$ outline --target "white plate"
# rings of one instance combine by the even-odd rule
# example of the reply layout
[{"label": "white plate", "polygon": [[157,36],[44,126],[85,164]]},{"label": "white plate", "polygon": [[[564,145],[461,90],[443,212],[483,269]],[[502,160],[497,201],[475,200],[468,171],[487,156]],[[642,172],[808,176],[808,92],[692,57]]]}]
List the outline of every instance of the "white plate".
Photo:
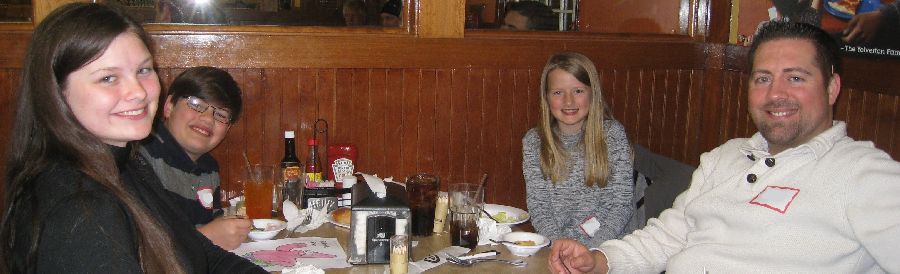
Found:
[{"label": "white plate", "polygon": [[521,209],[509,206],[494,204],[485,204],[484,208],[486,212],[493,216],[502,212],[506,212],[507,218],[514,217],[516,218],[514,222],[501,222],[498,224],[514,225],[523,223],[529,220],[530,216],[526,211]]}]

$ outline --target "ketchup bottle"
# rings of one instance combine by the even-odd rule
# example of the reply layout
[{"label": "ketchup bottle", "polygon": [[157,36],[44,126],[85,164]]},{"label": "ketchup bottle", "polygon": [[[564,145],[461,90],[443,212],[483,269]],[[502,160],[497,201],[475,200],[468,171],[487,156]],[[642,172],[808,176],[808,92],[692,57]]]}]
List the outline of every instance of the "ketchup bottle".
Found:
[{"label": "ketchup bottle", "polygon": [[357,162],[357,149],[353,144],[346,143],[342,144],[332,144],[327,147],[327,158],[326,169],[329,176],[334,179],[336,188],[341,188],[342,184],[343,178],[353,175]]}]

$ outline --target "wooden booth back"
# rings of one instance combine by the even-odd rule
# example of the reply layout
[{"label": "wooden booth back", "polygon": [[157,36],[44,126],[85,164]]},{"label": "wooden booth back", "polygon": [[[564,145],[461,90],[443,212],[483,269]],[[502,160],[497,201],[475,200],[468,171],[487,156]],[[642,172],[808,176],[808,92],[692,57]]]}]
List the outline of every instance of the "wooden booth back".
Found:
[{"label": "wooden booth back", "polygon": [[[537,123],[540,74],[545,60],[555,52],[578,51],[592,58],[601,72],[603,93],[614,117],[625,125],[632,142],[685,163],[696,165],[700,154],[731,138],[749,136],[755,131],[746,111],[745,48],[701,43],[671,36],[603,36],[576,34],[499,34],[495,32],[475,32],[462,39],[429,39],[379,35],[221,33],[215,34],[157,33],[155,48],[160,77],[165,86],[187,67],[201,65],[225,68],[236,78],[243,91],[245,111],[221,145],[212,152],[221,165],[223,185],[234,189],[245,151],[251,162],[277,165],[283,154],[283,130],[297,130],[299,158],[306,160],[305,139],[312,136],[315,120],[324,118],[329,124],[329,143],[352,143],[359,149],[357,171],[401,179],[420,171],[440,176],[444,190],[449,183],[474,182],[484,173],[490,174],[486,201],[525,208],[525,190],[522,172],[521,137]],[[836,118],[849,121],[851,137],[873,140],[877,146],[900,159],[900,80],[874,78],[872,71],[889,70],[879,75],[896,75],[898,62],[861,60],[850,62],[845,79],[859,77],[863,79],[847,81],[838,102]],[[0,33],[0,136],[9,136],[23,53],[31,33],[10,31]],[[6,154],[8,138],[0,139],[0,153]]]}]

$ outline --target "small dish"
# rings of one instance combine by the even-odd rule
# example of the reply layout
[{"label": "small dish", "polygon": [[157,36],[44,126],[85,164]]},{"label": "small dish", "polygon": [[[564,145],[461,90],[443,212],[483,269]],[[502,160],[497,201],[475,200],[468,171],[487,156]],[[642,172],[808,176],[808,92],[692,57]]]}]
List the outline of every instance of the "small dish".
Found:
[{"label": "small dish", "polygon": [[280,220],[274,219],[252,219],[254,229],[253,227],[248,235],[249,238],[254,241],[258,241],[267,240],[271,239],[277,235],[279,231],[283,230],[286,226],[286,222]]},{"label": "small dish", "polygon": [[[549,239],[537,233],[525,232],[511,232],[502,236],[503,243],[511,253],[517,256],[530,256],[549,244]],[[533,246],[529,244],[533,242]]]},{"label": "small dish", "polygon": [[[494,204],[484,204],[484,211],[489,214],[493,217],[498,220],[498,224],[513,225],[520,224],[528,221],[530,217],[528,213],[524,210],[517,208],[509,206]],[[488,218],[487,216],[483,216],[483,218]]]}]

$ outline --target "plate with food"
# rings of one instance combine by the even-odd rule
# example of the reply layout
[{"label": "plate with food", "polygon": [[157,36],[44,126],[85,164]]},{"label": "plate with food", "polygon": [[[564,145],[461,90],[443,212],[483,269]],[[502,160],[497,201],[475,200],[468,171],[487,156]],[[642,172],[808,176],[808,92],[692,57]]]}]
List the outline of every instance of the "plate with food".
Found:
[{"label": "plate with food", "polygon": [[339,227],[348,228],[348,230],[350,226],[351,214],[351,208],[347,207],[340,207],[328,214],[326,218],[327,221]]},{"label": "plate with food", "polygon": [[530,217],[528,213],[524,210],[517,208],[509,206],[494,204],[485,204],[484,207],[485,212],[489,214],[500,224],[512,225],[519,224],[526,222]]},{"label": "plate with food", "polygon": [[827,0],[824,6],[826,11],[831,14],[839,18],[849,20],[855,15],[860,4],[861,0]]}]

